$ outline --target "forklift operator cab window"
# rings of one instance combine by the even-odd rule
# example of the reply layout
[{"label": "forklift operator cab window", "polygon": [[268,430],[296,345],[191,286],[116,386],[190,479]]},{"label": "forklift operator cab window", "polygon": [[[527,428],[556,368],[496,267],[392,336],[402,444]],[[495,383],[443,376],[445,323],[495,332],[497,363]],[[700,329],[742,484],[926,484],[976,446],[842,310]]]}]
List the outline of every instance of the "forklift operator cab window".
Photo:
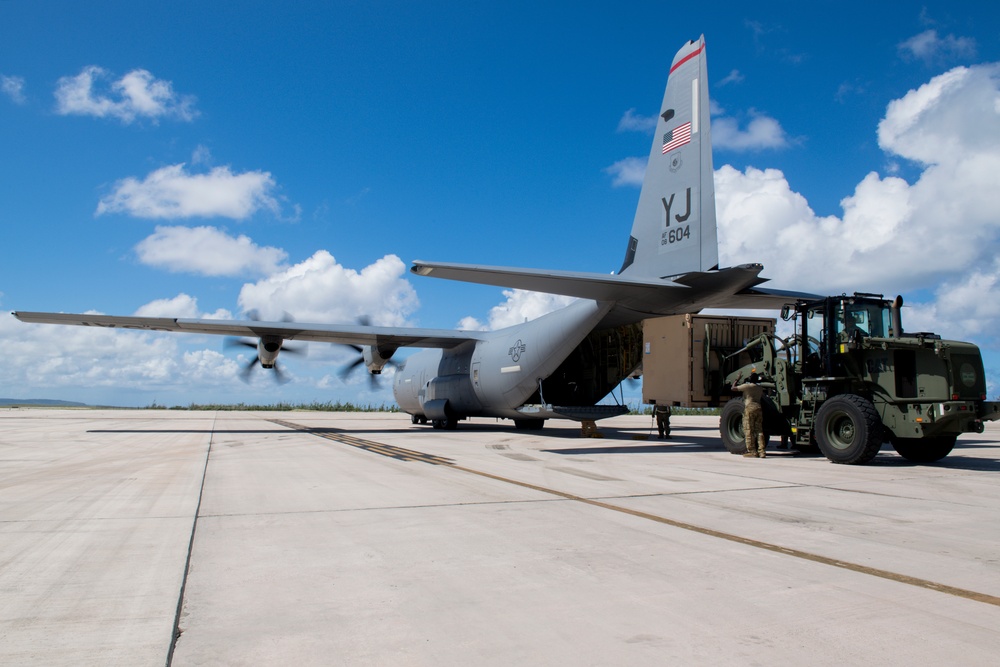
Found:
[{"label": "forklift operator cab window", "polygon": [[806,319],[809,321],[803,323],[807,334],[807,341],[808,353],[813,354],[818,354],[822,345],[826,339],[826,328],[823,307],[815,307],[807,311]]},{"label": "forklift operator cab window", "polygon": [[821,375],[824,364],[823,360],[826,356],[826,329],[823,305],[808,309],[806,316],[802,321],[802,330],[799,332],[805,336],[805,346],[802,351],[804,364],[803,368],[806,375],[813,376]]},{"label": "forklift operator cab window", "polygon": [[835,305],[835,318],[836,332],[839,340],[847,340],[855,336],[870,337],[886,337],[890,327],[890,315],[888,307],[884,307],[879,304],[863,303],[842,303]]}]

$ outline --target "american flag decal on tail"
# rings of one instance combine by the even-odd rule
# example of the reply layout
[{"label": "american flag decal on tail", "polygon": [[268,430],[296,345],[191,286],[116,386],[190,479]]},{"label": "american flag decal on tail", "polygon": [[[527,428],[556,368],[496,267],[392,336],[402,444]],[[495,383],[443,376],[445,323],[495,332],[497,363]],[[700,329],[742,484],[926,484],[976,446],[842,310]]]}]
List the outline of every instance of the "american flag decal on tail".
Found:
[{"label": "american flag decal on tail", "polygon": [[662,153],[665,154],[690,142],[691,136],[691,122],[687,122],[665,133],[663,139],[663,146]]}]

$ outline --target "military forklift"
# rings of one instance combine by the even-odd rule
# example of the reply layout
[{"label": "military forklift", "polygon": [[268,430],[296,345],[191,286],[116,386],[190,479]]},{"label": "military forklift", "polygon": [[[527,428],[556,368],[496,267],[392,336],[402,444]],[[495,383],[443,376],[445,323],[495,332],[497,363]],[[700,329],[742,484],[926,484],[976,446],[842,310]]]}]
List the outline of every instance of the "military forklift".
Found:
[{"label": "military forklift", "polygon": [[[877,294],[858,293],[787,304],[781,311],[782,320],[794,322],[794,333],[784,339],[768,332],[757,336],[738,352],[750,354],[751,362],[725,376],[726,386],[745,381],[755,372],[765,388],[764,413],[765,437],[784,436],[800,451],[817,450],[837,464],[865,464],[875,457],[886,440],[905,459],[923,464],[936,461],[950,454],[960,433],[984,431],[983,421],[1000,419],[1000,403],[987,401],[984,367],[978,346],[970,343],[944,340],[932,333],[903,333],[901,321],[902,297],[890,301]],[[732,454],[746,452],[742,423],[743,399],[739,397],[728,400],[721,413],[720,429],[723,443]]]}]

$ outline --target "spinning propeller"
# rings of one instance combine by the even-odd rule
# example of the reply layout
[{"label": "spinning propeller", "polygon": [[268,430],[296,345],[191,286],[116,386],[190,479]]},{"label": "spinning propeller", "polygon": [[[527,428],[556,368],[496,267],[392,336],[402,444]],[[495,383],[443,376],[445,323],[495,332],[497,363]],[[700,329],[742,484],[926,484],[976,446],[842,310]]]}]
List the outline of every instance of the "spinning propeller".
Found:
[{"label": "spinning propeller", "polygon": [[[295,346],[285,345],[282,338],[275,336],[263,336],[256,341],[240,338],[227,338],[224,343],[226,347],[245,347],[254,349],[257,353],[252,360],[244,366],[240,374],[241,378],[244,382],[249,382],[251,372],[258,365],[264,369],[274,369],[274,379],[280,384],[288,383],[289,379],[281,370],[277,363],[277,358],[280,352],[297,355],[306,353],[304,346]],[[246,313],[249,319],[255,321],[260,321],[259,313],[254,309]],[[294,322],[291,315],[284,313],[281,322]]]},{"label": "spinning propeller", "polygon": [[[348,377],[362,364],[367,367],[370,385],[373,390],[378,387],[378,380],[377,376],[381,375],[383,369],[387,364],[399,369],[400,363],[392,360],[391,356],[395,353],[395,348],[384,350],[371,345],[361,346],[350,344],[344,345],[354,350],[357,354],[357,358],[342,369],[339,374],[342,381],[346,382]],[[358,317],[358,323],[363,326],[371,326],[370,318],[366,316]]]}]

